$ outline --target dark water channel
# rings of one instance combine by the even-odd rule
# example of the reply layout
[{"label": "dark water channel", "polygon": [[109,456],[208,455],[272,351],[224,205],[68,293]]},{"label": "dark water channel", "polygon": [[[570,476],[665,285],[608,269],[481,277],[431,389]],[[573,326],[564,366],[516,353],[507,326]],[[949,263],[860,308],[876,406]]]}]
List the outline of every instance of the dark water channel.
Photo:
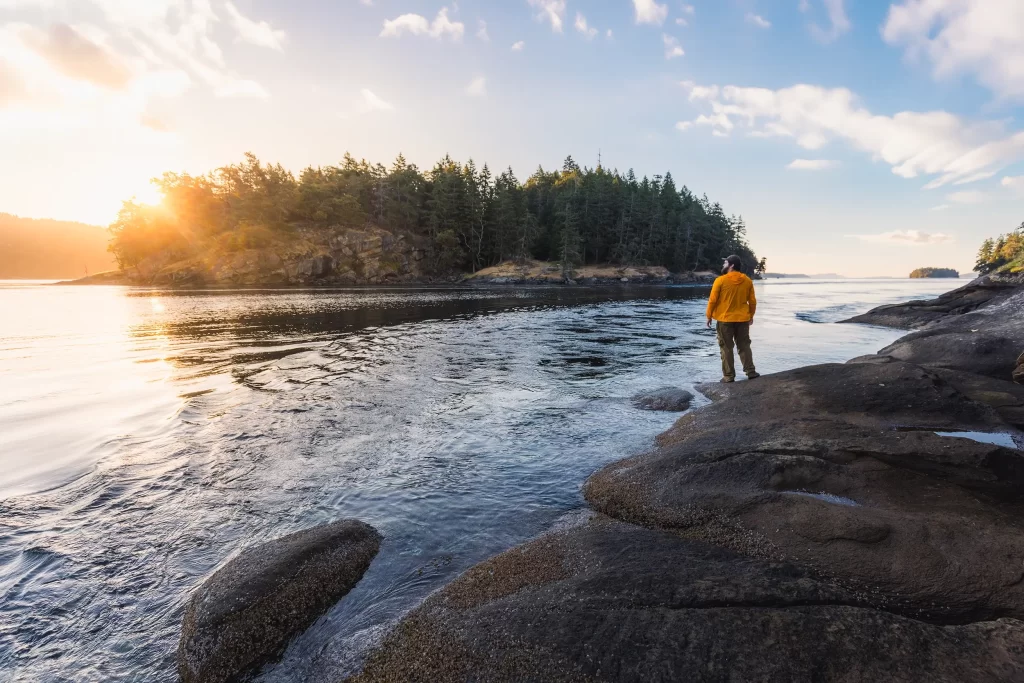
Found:
[{"label": "dark water channel", "polygon": [[[604,464],[646,448],[678,416],[636,411],[627,399],[638,391],[668,385],[686,387],[720,377],[713,332],[703,329],[705,288],[670,288],[478,290],[247,290],[191,292],[0,283],[0,681],[171,681],[182,606],[193,589],[245,546],[342,516],[364,519],[385,534],[382,551],[357,589],[291,645],[283,660],[263,673],[263,681],[336,681],[356,667],[367,646],[404,612],[474,563],[540,533],[584,506],[579,487],[589,473]],[[755,357],[762,373],[872,352],[900,335],[889,330],[831,324],[877,304],[934,295],[957,284],[939,281],[848,281],[759,284],[761,311],[753,332]]]}]

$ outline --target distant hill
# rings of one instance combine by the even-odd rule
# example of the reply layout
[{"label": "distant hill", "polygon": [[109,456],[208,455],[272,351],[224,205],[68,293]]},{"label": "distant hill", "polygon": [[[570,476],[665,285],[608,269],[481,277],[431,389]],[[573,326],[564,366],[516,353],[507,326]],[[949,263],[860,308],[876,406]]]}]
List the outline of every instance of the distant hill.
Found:
[{"label": "distant hill", "polygon": [[813,279],[845,279],[845,276],[836,273],[814,274],[809,275],[805,274],[766,273],[762,276],[765,278]]},{"label": "distant hill", "polygon": [[949,268],[929,268],[920,268],[913,271],[909,276],[911,279],[928,278],[959,278],[960,276],[957,270]]},{"label": "distant hill", "polygon": [[74,222],[24,218],[0,212],[0,279],[30,279],[73,278],[117,268],[117,264],[107,249],[109,234],[105,228]]}]

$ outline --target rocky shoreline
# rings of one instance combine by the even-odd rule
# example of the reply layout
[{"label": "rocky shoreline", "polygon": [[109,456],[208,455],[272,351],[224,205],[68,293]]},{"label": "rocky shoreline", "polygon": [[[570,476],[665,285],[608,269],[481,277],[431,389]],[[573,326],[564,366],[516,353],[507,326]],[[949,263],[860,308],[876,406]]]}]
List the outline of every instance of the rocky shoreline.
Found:
[{"label": "rocky shoreline", "polygon": [[1024,681],[1024,452],[1024,387],[1010,381],[1024,341],[1024,282],[984,278],[934,301],[883,307],[851,321],[917,330],[878,353],[848,362],[807,367],[735,384],[700,387],[715,402],[683,416],[648,453],[611,464],[588,478],[583,491],[594,512],[585,523],[540,537],[473,567],[404,618],[351,681],[624,681],[653,680]]}]

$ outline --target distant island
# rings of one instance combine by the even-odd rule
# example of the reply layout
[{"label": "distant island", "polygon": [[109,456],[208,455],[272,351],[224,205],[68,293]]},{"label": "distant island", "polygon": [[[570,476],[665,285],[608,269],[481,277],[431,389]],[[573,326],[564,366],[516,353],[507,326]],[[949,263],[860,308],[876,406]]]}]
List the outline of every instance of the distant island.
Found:
[{"label": "distant island", "polygon": [[919,268],[911,272],[909,277],[913,279],[928,278],[959,278],[960,274],[957,270],[948,268],[935,268],[927,267],[925,268]]},{"label": "distant island", "polygon": [[116,268],[116,261],[108,249],[110,234],[106,229],[81,223],[42,219],[30,219],[0,212],[0,279],[46,279],[75,278]]},{"label": "distant island", "polygon": [[164,200],[156,207],[127,200],[111,228],[111,249],[120,271],[91,281],[148,284],[366,284],[459,281],[466,276],[500,264],[557,263],[557,282],[575,282],[578,269],[591,266],[663,268],[672,273],[718,272],[724,254],[739,254],[753,271],[757,260],[747,241],[743,217],[727,215],[722,206],[677,185],[671,175],[637,178],[633,172],[581,167],[569,156],[558,171],[537,170],[523,183],[508,169],[495,176],[486,165],[478,169],[472,160],[463,164],[446,157],[425,173],[399,155],[390,168],[345,156],[340,166],[308,167],[297,178],[280,165],[265,164],[249,153],[244,161],[201,176],[167,173],[154,181]]}]

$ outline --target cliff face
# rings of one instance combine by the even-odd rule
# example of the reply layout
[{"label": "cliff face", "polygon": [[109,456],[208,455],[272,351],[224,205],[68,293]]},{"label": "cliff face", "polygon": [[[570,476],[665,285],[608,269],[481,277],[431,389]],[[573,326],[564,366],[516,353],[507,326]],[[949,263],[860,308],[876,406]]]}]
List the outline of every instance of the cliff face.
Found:
[{"label": "cliff face", "polygon": [[288,238],[260,246],[226,251],[202,250],[196,256],[178,260],[165,256],[145,260],[136,267],[125,269],[124,279],[132,284],[379,284],[419,281],[424,278],[424,253],[414,236],[373,226],[368,226],[360,229],[338,228],[330,230],[297,228]]}]

